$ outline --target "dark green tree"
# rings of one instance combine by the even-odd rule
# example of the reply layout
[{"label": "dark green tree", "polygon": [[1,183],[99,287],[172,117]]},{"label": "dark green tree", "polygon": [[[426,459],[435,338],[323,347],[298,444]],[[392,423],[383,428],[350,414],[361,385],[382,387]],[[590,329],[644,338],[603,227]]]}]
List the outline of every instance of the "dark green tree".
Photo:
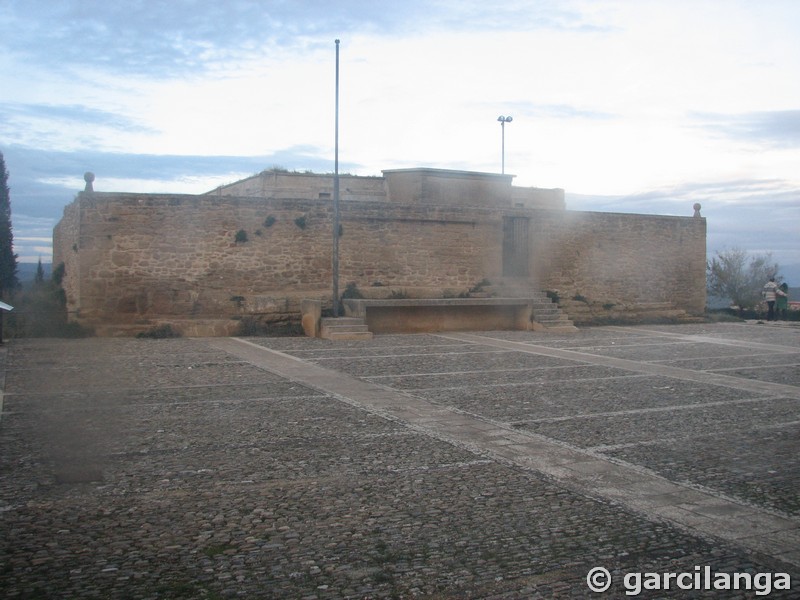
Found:
[{"label": "dark green tree", "polygon": [[37,267],[34,280],[36,284],[40,284],[44,282],[44,271],[41,259],[41,256],[38,261]]},{"label": "dark green tree", "polygon": [[17,256],[13,251],[13,237],[11,221],[11,212],[10,191],[8,185],[8,174],[2,152],[0,152],[0,297],[5,297],[18,286],[17,269]]}]

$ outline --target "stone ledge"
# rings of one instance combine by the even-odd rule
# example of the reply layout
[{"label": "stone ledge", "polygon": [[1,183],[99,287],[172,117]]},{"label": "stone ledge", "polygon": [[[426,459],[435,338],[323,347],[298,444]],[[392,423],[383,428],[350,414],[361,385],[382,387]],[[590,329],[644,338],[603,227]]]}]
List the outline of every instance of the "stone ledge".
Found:
[{"label": "stone ledge", "polygon": [[[415,299],[347,299],[342,301],[347,316],[364,319],[370,330],[376,333],[397,333],[451,331],[511,330],[531,330],[540,326],[549,330],[546,324],[536,323],[535,312],[540,308],[540,300],[528,298],[437,298]],[[547,318],[555,325],[562,327],[571,327],[572,323],[567,320]]]}]

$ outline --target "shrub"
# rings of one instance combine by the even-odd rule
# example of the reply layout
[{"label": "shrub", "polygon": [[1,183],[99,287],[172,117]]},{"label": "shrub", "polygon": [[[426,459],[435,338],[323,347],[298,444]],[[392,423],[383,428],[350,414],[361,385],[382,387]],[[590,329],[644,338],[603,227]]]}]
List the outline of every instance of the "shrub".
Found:
[{"label": "shrub", "polygon": [[176,338],[181,337],[181,334],[173,329],[170,324],[163,324],[142,332],[138,333],[136,337],[141,339],[145,338],[156,339]]},{"label": "shrub", "polygon": [[477,293],[483,291],[484,288],[491,286],[491,282],[488,279],[484,278],[471,288],[469,290],[470,293]]},{"label": "shrub", "polygon": [[362,293],[359,290],[355,282],[351,282],[347,284],[342,296],[343,299],[362,299],[363,297]]},{"label": "shrub", "polygon": [[241,229],[236,232],[235,237],[235,242],[238,243],[244,243],[248,241],[248,237],[246,231],[242,229]]},{"label": "shrub", "polygon": [[253,316],[247,316],[240,320],[236,335],[242,337],[292,337],[303,336],[304,332],[300,323],[292,321],[278,322],[264,322]]}]

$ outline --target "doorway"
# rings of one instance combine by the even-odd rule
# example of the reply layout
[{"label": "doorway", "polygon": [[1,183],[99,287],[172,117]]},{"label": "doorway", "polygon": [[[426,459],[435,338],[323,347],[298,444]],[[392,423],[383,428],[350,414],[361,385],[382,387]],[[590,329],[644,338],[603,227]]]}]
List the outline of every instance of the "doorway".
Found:
[{"label": "doorway", "polygon": [[503,276],[520,277],[527,277],[529,273],[529,217],[503,217]]}]

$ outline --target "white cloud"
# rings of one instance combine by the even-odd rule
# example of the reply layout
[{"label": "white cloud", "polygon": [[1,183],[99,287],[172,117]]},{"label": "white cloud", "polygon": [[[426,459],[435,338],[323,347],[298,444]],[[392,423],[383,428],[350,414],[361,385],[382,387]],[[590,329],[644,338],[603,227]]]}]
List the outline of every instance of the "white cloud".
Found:
[{"label": "white cloud", "polygon": [[[229,184],[252,175],[252,173],[240,172],[238,173],[227,173],[223,175],[211,175],[187,177],[183,177],[176,179],[152,179],[107,177],[98,182],[93,186],[95,191],[107,191],[137,193],[203,194],[221,185]],[[75,177],[43,178],[43,183],[75,189],[83,189],[85,183],[81,178]]]}]

